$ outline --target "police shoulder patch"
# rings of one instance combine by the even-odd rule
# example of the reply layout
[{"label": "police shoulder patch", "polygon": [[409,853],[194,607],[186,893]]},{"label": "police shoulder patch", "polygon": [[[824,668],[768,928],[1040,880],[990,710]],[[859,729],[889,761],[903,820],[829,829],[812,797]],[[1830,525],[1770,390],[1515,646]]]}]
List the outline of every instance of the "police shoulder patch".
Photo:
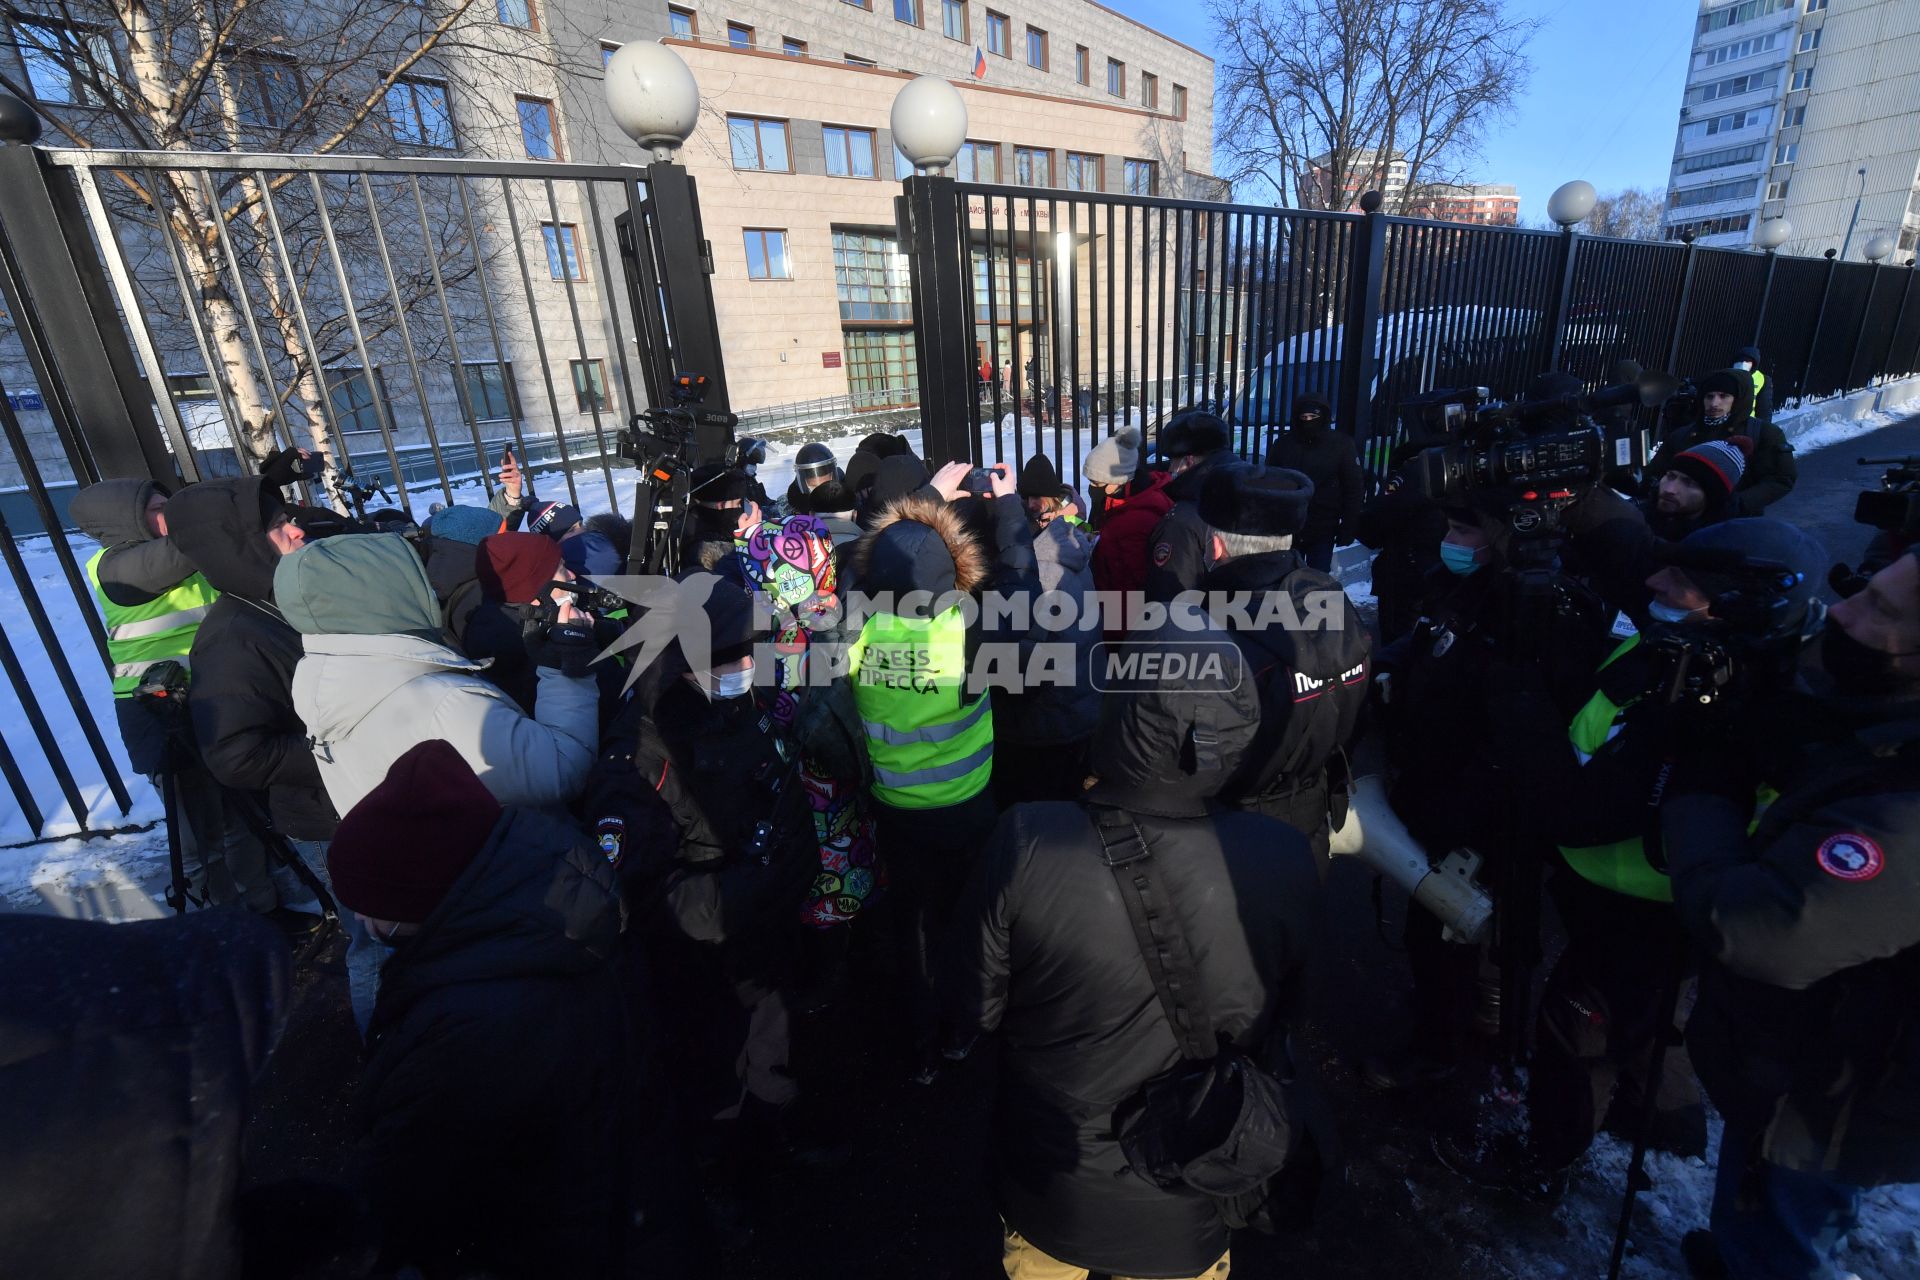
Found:
[{"label": "police shoulder patch", "polygon": [[1155,545],[1152,554],[1153,563],[1157,567],[1164,567],[1171,557],[1172,549],[1170,542],[1162,542]]},{"label": "police shoulder patch", "polygon": [[1815,857],[1820,869],[1828,875],[1847,881],[1863,881],[1875,878],[1885,867],[1885,858],[1881,847],[1870,837],[1855,832],[1828,836],[1817,848]]}]

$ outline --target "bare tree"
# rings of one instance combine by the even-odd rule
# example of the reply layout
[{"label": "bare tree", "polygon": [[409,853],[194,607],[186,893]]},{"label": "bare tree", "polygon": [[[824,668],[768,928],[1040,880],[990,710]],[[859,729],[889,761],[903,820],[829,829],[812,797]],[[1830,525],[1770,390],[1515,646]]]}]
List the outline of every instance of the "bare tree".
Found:
[{"label": "bare tree", "polygon": [[1592,210],[1581,224],[1581,230],[1587,234],[1627,239],[1658,240],[1663,238],[1662,222],[1666,208],[1664,196],[1636,187],[1632,187],[1598,197]]},{"label": "bare tree", "polygon": [[[436,73],[438,61],[465,50],[496,64],[533,61],[551,70],[553,60],[500,37],[493,6],[458,0],[40,0],[30,7],[0,2],[8,28],[2,42],[19,61],[0,64],[0,87],[37,104],[57,135],[72,146],[194,152],[431,153],[453,143],[443,88],[436,112],[412,87]],[[314,185],[298,174],[209,173],[178,169],[117,169],[105,194],[115,209],[152,233],[135,250],[158,269],[141,279],[156,313],[195,307],[207,335],[209,375],[218,380],[247,450],[259,459],[276,446],[275,424],[290,418],[285,434],[331,457],[324,366],[343,355],[345,316],[337,311],[305,340],[295,298],[340,291],[324,217],[344,258],[374,252],[373,218],[404,227],[414,208],[404,202],[376,216],[374,192],[357,178]],[[464,228],[444,213],[415,220],[416,239],[402,241],[391,295],[355,301],[364,332],[376,336],[437,294],[427,255],[447,264],[439,284],[458,291],[482,253]],[[262,322],[267,369],[250,356],[256,321]],[[167,272],[177,272],[185,288],[170,290]]]},{"label": "bare tree", "polygon": [[1233,180],[1266,188],[1278,203],[1303,208],[1345,209],[1362,190],[1390,188],[1389,212],[1405,212],[1419,186],[1458,179],[1488,125],[1511,110],[1530,69],[1524,51],[1540,23],[1511,15],[1503,0],[1209,0],[1220,34],[1222,57],[1217,69],[1216,121],[1225,170]]}]

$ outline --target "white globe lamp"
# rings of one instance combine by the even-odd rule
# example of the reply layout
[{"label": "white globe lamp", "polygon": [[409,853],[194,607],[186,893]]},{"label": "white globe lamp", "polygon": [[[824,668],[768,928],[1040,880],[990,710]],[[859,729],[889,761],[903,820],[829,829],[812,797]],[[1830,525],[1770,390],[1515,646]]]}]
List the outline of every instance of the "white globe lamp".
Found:
[{"label": "white globe lamp", "polygon": [[1877,233],[1868,240],[1863,250],[1864,256],[1868,261],[1877,262],[1889,256],[1895,248],[1895,238],[1887,232],[1882,231]]},{"label": "white globe lamp", "polygon": [[699,88],[691,71],[676,51],[655,42],[629,42],[612,54],[605,69],[605,89],[610,110],[621,130],[642,147],[649,150],[655,162],[667,162],[690,135],[698,122]]},{"label": "white globe lamp", "polygon": [[1754,233],[1753,242],[1756,247],[1768,252],[1777,251],[1792,235],[1792,225],[1787,219],[1777,217],[1762,221]]},{"label": "white globe lamp", "polygon": [[1549,218],[1563,229],[1570,228],[1588,216],[1597,201],[1597,192],[1591,183],[1583,180],[1573,180],[1558,187],[1549,198],[1547,209]]},{"label": "white globe lamp", "polygon": [[951,164],[965,142],[968,121],[966,108],[960,93],[950,82],[937,76],[922,75],[907,83],[897,95],[891,108],[890,125],[895,142],[903,153],[916,167],[938,172]]}]

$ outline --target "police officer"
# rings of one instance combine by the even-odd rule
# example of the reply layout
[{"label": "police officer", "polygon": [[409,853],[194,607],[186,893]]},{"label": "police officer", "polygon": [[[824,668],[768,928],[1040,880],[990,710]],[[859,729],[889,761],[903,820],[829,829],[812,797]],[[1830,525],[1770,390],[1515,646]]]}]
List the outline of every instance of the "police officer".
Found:
[{"label": "police officer", "polygon": [[1201,581],[1211,609],[1238,645],[1261,692],[1261,728],[1222,791],[1224,800],[1289,823],[1307,836],[1324,877],[1328,854],[1330,761],[1345,782],[1344,750],[1354,739],[1369,687],[1370,638],[1358,613],[1333,577],[1305,563],[1293,542],[1310,517],[1315,489],[1306,475],[1283,468],[1237,464],[1213,469],[1202,486],[1196,510],[1208,529],[1214,566]]},{"label": "police officer", "polygon": [[1832,1255],[1855,1221],[1863,1188],[1920,1181],[1920,961],[1920,560],[1911,551],[1874,575],[1861,592],[1833,606],[1820,640],[1819,661],[1833,689],[1818,705],[1826,717],[1777,800],[1755,821],[1750,767],[1728,735],[1703,736],[1679,761],[1661,819],[1676,904],[1690,934],[1705,952],[1698,999],[1688,1029],[1688,1049],[1708,1095],[1725,1118],[1709,1234],[1691,1233],[1682,1246],[1697,1275],[1829,1278],[1843,1273]]},{"label": "police officer", "polygon": [[1771,423],[1774,411],[1774,394],[1768,379],[1761,368],[1762,358],[1760,350],[1755,346],[1745,346],[1738,351],[1731,365],[1733,369],[1749,374],[1752,382],[1751,408],[1753,416],[1760,421]]},{"label": "police officer", "polygon": [[785,495],[786,509],[792,513],[801,513],[812,509],[806,497],[808,493],[831,481],[843,479],[843,474],[831,449],[821,442],[810,442],[801,446],[795,455],[794,476]]},{"label": "police officer", "polygon": [[1162,602],[1170,601],[1180,592],[1196,589],[1210,562],[1210,536],[1196,509],[1196,501],[1207,474],[1217,467],[1236,461],[1228,426],[1218,415],[1204,409],[1189,409],[1176,414],[1160,431],[1156,447],[1172,478],[1165,487],[1165,494],[1174,501],[1174,508],[1161,521],[1150,539],[1146,583],[1147,598]]}]

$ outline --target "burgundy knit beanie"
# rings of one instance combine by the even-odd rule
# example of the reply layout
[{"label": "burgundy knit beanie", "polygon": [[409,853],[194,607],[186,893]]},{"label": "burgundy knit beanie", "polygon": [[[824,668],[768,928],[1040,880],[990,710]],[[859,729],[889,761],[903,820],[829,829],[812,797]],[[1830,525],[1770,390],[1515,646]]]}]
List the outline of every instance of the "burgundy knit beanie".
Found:
[{"label": "burgundy knit beanie", "polygon": [[562,552],[557,542],[540,534],[517,532],[493,534],[480,542],[476,565],[478,582],[488,598],[511,604],[526,604],[544,597],[562,562]]},{"label": "burgundy knit beanie", "polygon": [[491,835],[503,809],[456,750],[443,739],[421,741],[396,760],[383,780],[342,818],[326,855],[334,893],[341,905],[366,917],[416,925],[428,918]]}]

